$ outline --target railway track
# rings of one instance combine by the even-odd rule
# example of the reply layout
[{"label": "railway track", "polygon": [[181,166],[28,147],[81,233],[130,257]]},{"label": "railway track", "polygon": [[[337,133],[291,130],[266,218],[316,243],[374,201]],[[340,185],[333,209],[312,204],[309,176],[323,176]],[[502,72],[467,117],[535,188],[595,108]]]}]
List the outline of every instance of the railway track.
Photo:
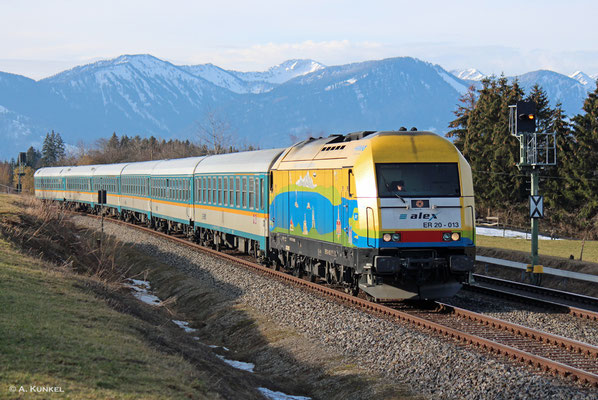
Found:
[{"label": "railway track", "polygon": [[473,291],[491,296],[503,298],[554,310],[564,313],[568,313],[574,316],[595,321],[598,321],[598,298],[532,285],[481,275],[475,274],[473,275],[475,283],[463,285],[465,290]]},{"label": "railway track", "polygon": [[200,246],[184,238],[169,235],[141,226],[128,223],[110,218],[111,222],[132,227],[177,243],[182,244],[230,261],[255,271],[307,289],[348,305],[397,321],[406,322],[456,340],[467,345],[472,345],[491,352],[538,368],[544,371],[564,376],[580,382],[598,387],[598,347],[543,332],[438,302],[435,310],[423,309],[407,309],[391,304],[374,303],[319,284],[295,277],[289,274],[265,267],[248,260]]}]

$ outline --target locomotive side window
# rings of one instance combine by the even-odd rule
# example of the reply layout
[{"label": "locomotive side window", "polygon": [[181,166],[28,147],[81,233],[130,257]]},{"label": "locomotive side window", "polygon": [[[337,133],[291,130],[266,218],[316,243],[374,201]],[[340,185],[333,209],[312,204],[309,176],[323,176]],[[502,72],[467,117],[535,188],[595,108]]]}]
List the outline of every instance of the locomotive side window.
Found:
[{"label": "locomotive side window", "polygon": [[457,163],[386,163],[384,164],[376,164],[376,173],[377,177],[378,193],[380,197],[455,197],[460,196],[460,187],[458,166]]}]

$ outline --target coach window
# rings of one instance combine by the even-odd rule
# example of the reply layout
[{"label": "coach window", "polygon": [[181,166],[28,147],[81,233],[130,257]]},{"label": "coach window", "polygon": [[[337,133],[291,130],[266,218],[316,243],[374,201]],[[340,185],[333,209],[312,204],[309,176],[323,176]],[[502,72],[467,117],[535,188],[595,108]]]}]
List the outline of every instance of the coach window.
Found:
[{"label": "coach window", "polygon": [[247,177],[242,177],[242,194],[241,192],[242,200],[242,206],[243,208],[247,208]]},{"label": "coach window", "polygon": [[263,210],[264,210],[265,206],[265,202],[264,183],[264,179],[262,178],[260,178],[260,187],[259,191],[260,195],[260,209]]},{"label": "coach window", "polygon": [[212,183],[212,204],[217,204],[217,179],[216,177],[212,177],[211,179]]},{"label": "coach window", "polygon": [[199,198],[201,203],[205,203],[205,194],[204,196],[205,179],[201,177],[199,179],[200,186],[199,191],[200,189],[200,198]]},{"label": "coach window", "polygon": [[235,185],[236,183],[235,190],[235,206],[237,207],[241,207],[240,198],[241,198],[240,193],[241,188],[240,183],[240,178],[236,176],[236,180]]},{"label": "coach window", "polygon": [[249,205],[247,206],[251,209],[255,209],[255,182],[254,177],[251,177],[247,179],[249,180],[248,191]]},{"label": "coach window", "polygon": [[217,184],[218,200],[218,204],[222,204],[222,177],[218,177],[217,180]]}]

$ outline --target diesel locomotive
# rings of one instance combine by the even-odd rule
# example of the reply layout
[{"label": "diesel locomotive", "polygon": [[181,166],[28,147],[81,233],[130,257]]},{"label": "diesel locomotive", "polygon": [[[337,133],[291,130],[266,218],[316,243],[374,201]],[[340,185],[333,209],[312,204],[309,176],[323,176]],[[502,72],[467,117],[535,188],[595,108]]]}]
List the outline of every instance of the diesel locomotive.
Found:
[{"label": "diesel locomotive", "polygon": [[[355,294],[360,290],[376,300],[412,299],[430,299],[455,295],[473,267],[475,256],[474,196],[470,166],[451,142],[431,132],[417,131],[365,131],[302,141],[288,148],[264,150],[170,160],[104,165],[42,168],[35,172],[36,197],[60,201],[90,212],[106,212],[114,216],[168,232],[184,233],[200,244],[220,249],[233,248],[253,255],[262,262],[276,268],[284,268],[298,276],[344,286],[347,291]],[[97,203],[97,190],[107,190],[106,205]]]}]

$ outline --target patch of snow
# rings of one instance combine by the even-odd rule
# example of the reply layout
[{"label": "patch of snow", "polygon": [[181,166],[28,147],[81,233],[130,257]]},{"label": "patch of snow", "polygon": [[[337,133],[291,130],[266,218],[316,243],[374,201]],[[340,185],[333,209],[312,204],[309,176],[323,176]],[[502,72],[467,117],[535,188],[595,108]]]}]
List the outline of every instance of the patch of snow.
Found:
[{"label": "patch of snow", "polygon": [[132,284],[125,284],[125,286],[133,290],[133,294],[136,298],[145,303],[154,306],[158,306],[163,302],[158,297],[148,292],[151,287],[149,282],[147,281],[131,279],[128,279],[129,282],[132,282]]},{"label": "patch of snow", "polygon": [[230,365],[235,368],[253,373],[254,371],[255,366],[253,363],[249,363],[238,361],[226,359],[226,358],[220,355],[217,355],[218,359],[219,358],[229,365]]},{"label": "patch of snow", "polygon": [[196,329],[188,327],[189,323],[185,321],[176,320],[172,320],[173,324],[174,323],[181,328],[185,330],[186,333],[190,333],[195,332],[198,330]]},{"label": "patch of snow", "polygon": [[151,287],[150,282],[142,280],[131,279],[127,279],[134,285],[140,287],[144,287],[149,290]]},{"label": "patch of snow", "polygon": [[208,347],[213,348],[221,348],[226,351],[230,351],[229,350],[227,347],[216,345],[208,345]]},{"label": "patch of snow", "polygon": [[[511,230],[482,227],[476,227],[476,235],[498,237],[516,238],[525,239],[531,239],[531,234],[524,232],[515,231]],[[552,239],[551,237],[540,235],[537,237],[541,240],[562,240],[560,239]]]},{"label": "patch of snow", "polygon": [[288,395],[282,392],[275,391],[269,390],[269,389],[261,387],[257,389],[266,397],[271,400],[311,400],[311,398],[310,397],[300,396],[296,396]]}]

